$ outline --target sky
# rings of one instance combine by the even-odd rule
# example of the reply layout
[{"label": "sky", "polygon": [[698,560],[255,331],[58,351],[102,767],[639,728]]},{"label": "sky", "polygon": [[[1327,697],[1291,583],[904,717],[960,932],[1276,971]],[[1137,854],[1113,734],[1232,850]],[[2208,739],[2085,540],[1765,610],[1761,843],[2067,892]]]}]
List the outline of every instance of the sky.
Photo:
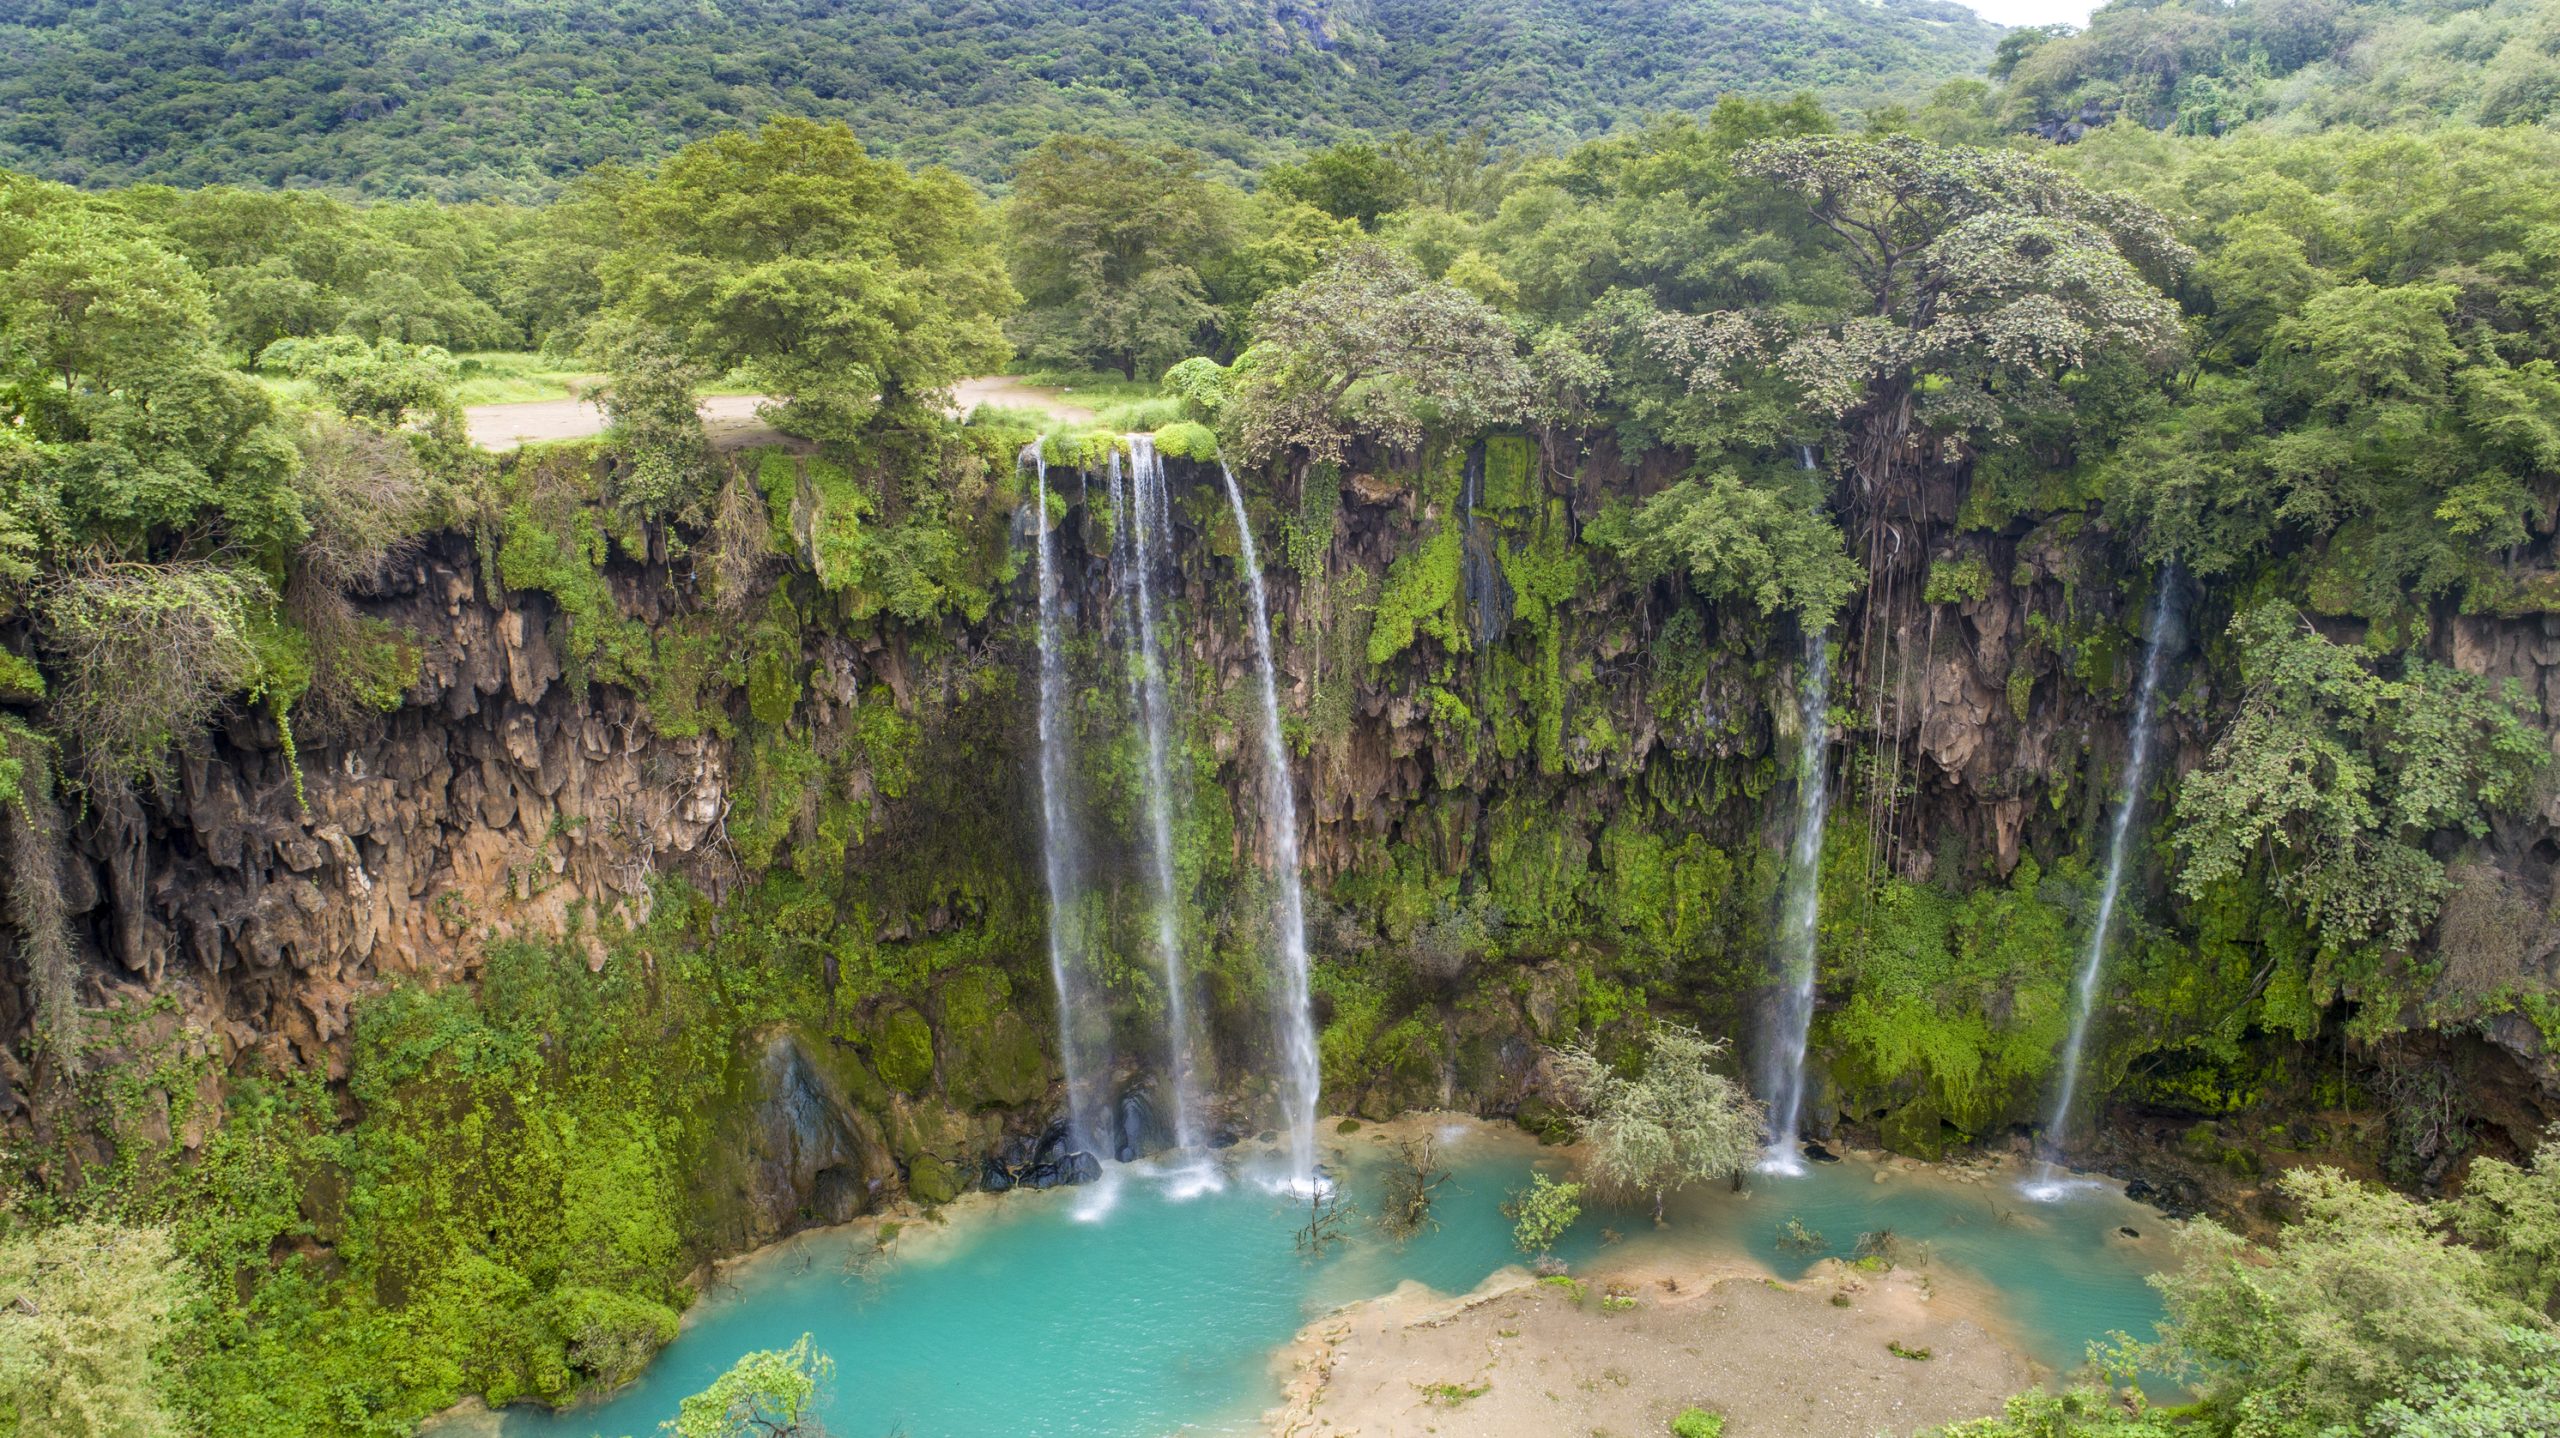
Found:
[{"label": "sky", "polygon": [[1987,20],[2003,25],[2018,26],[2060,23],[2083,27],[2098,0],[1961,0],[1970,8]]}]

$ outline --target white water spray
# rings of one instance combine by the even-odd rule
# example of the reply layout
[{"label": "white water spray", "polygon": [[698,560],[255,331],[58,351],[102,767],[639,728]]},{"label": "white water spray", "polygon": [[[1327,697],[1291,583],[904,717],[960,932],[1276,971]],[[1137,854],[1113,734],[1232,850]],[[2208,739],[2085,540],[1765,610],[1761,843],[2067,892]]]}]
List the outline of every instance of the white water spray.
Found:
[{"label": "white water spray", "polygon": [[1166,560],[1170,510],[1161,461],[1150,435],[1130,435],[1131,466],[1124,490],[1117,451],[1112,456],[1110,478],[1118,520],[1115,547],[1122,562],[1122,596],[1133,621],[1129,682],[1133,706],[1140,714],[1144,755],[1144,800],[1158,965],[1166,996],[1172,1127],[1176,1149],[1197,1154],[1205,1147],[1198,1125],[1197,1046],[1181,952],[1168,760],[1171,721],[1165,658],[1156,636],[1154,576]]},{"label": "white water spray", "polygon": [[1765,1047],[1763,1086],[1769,1102],[1770,1125],[1767,1151],[1759,1166],[1764,1173],[1800,1173],[1803,1165],[1795,1144],[1805,1095],[1805,1063],[1815,992],[1820,861],[1828,802],[1828,634],[1808,635],[1806,669],[1800,692],[1802,734],[1797,768],[1797,809],[1788,869],[1783,882],[1779,930],[1775,948],[1776,967],[1782,984],[1771,1043]]},{"label": "white water spray", "polygon": [[1099,1156],[1105,1151],[1094,1144],[1091,1122],[1102,1111],[1094,1076],[1109,1066],[1097,1051],[1102,1038],[1084,981],[1076,944],[1078,864],[1069,790],[1071,782],[1064,729],[1067,689],[1061,618],[1062,603],[1047,502],[1047,473],[1042,436],[1022,453],[1037,473],[1032,519],[1037,551],[1039,676],[1037,709],[1045,874],[1050,906],[1048,948],[1057,1002],[1061,1063],[1068,1092],[1068,1118],[1070,1147]]},{"label": "white water spray", "polygon": [[2069,1187],[2058,1179],[2059,1160],[2082,1071],[2083,1055],[2128,861],[2133,826],[2149,758],[2155,721],[2156,693],[2164,662],[2175,573],[2163,572],[2149,617],[2143,662],[2132,715],[2126,770],[2110,820],[2107,854],[2098,904],[2073,990],[2073,1014],[2062,1058],[2062,1073],[2048,1121],[2038,1141],[2039,1173],[2026,1189],[2028,1196],[2047,1200],[2061,1196]]},{"label": "white water spray", "polygon": [[1265,591],[1246,508],[1232,471],[1220,464],[1239,535],[1257,658],[1266,772],[1265,821],[1271,840],[1277,896],[1276,924],[1282,983],[1277,999],[1276,1025],[1284,1057],[1283,1092],[1288,1117],[1289,1187],[1300,1194],[1314,1194],[1322,1185],[1316,1170],[1315,1131],[1321,1079],[1309,995],[1309,971],[1294,794],[1281,727]]}]

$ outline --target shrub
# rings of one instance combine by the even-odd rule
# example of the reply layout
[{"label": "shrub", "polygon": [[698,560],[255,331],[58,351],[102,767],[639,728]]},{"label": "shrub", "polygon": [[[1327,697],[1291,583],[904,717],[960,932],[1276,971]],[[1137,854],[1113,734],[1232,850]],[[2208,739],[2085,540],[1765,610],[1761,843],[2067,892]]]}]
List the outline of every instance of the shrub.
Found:
[{"label": "shrub", "polygon": [[59,732],[77,737],[82,768],[94,782],[159,784],[168,777],[168,749],[200,733],[227,697],[251,685],[263,667],[250,635],[250,607],[267,603],[271,594],[262,578],[214,565],[91,562],[65,571],[48,582],[36,596],[59,682],[52,715]]},{"label": "shrub", "polygon": [[1670,1421],[1670,1430],[1675,1438],[1721,1438],[1724,1425],[1724,1416],[1696,1407],[1684,1409]]}]

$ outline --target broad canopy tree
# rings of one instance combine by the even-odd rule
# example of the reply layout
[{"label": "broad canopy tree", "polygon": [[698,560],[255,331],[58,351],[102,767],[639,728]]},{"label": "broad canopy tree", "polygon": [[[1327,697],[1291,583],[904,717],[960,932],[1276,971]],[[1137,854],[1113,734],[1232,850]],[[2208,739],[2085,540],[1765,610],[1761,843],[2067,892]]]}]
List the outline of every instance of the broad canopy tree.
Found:
[{"label": "broad canopy tree", "polygon": [[1109,368],[1135,379],[1206,348],[1216,337],[1218,317],[1205,278],[1232,246],[1231,196],[1206,178],[1203,155],[1177,146],[1146,146],[1088,135],[1052,137],[1026,158],[1016,173],[1005,216],[1014,279],[1026,305],[1014,328],[1022,348],[1036,362],[1070,368]]},{"label": "broad canopy tree", "polygon": [[621,247],[600,266],[604,297],[611,310],[661,331],[670,350],[717,373],[736,371],[781,401],[784,423],[809,437],[850,441],[884,412],[934,408],[955,379],[997,366],[1008,352],[999,321],[1016,301],[975,193],[956,174],[873,159],[845,126],[784,117],[751,134],[731,133],[685,148],[648,179],[621,190]]},{"label": "broad canopy tree", "polygon": [[[2032,415],[2070,408],[2065,376],[2115,361],[2159,368],[2179,358],[2185,340],[2177,307],[2161,289],[2193,257],[2163,216],[2130,198],[2095,190],[2037,160],[2006,152],[1934,145],[1910,135],[1816,135],[1756,142],[1737,156],[1737,170],[1797,195],[1857,284],[1857,309],[1823,321],[1789,323],[1765,358],[1796,386],[1807,416],[1837,427],[1843,459],[1865,494],[1893,497],[1926,462],[1954,462],[1970,451],[2010,439]],[[1700,383],[1724,384],[1723,370],[1701,369]]]},{"label": "broad canopy tree", "polygon": [[1294,447],[1319,462],[1341,459],[1355,435],[1366,434],[1397,450],[1418,448],[1427,423],[1465,432],[1518,422],[1528,411],[1532,385],[1515,330],[1499,313],[1455,285],[1426,279],[1411,261],[1377,244],[1348,247],[1323,272],[1266,298],[1255,310],[1256,345],[1238,358],[1227,413],[1239,451],[1251,462],[1262,462]]}]

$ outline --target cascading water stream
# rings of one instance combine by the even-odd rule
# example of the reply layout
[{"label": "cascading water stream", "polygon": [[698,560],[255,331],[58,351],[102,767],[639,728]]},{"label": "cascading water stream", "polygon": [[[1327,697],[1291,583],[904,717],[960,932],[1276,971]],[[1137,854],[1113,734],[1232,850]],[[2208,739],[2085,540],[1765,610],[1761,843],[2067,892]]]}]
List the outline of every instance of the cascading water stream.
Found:
[{"label": "cascading water stream", "polygon": [[1131,435],[1131,470],[1124,490],[1117,451],[1112,456],[1110,481],[1120,521],[1114,541],[1122,562],[1122,597],[1132,620],[1129,680],[1133,706],[1140,715],[1144,756],[1144,798],[1157,957],[1167,1003],[1167,1047],[1175,1148],[1192,1154],[1203,1150],[1197,1091],[1197,1048],[1181,954],[1168,753],[1171,722],[1165,660],[1156,636],[1154,577],[1166,560],[1170,510],[1161,461],[1149,435]]},{"label": "cascading water stream", "polygon": [[2037,1144],[2041,1172],[2025,1189],[2031,1197],[2049,1199],[2061,1196],[2066,1187],[2057,1179],[2058,1163],[2081,1076],[2083,1056],[2130,851],[2133,825],[2150,756],[2158,685],[2164,665],[2175,580],[2173,571],[2161,574],[2148,623],[2143,662],[2131,721],[2126,770],[2110,820],[2107,854],[2098,904],[2073,990],[2073,1014],[2062,1056],[2062,1072],[2049,1118]]},{"label": "cascading water stream", "polygon": [[1275,915],[1282,984],[1275,1018],[1284,1058],[1283,1091],[1288,1116],[1289,1188],[1309,1196],[1320,1189],[1315,1156],[1315,1125],[1321,1077],[1309,993],[1310,984],[1293,783],[1288,766],[1277,699],[1266,595],[1245,503],[1231,471],[1220,464],[1238,530],[1256,650],[1266,770],[1265,821],[1270,834],[1277,899]]},{"label": "cascading water stream", "polygon": [[1094,1077],[1108,1069],[1107,1060],[1097,1063],[1102,1026],[1084,983],[1075,940],[1079,865],[1069,789],[1072,783],[1064,731],[1068,684],[1063,648],[1061,595],[1048,512],[1044,437],[1035,440],[1021,457],[1036,468],[1035,504],[1031,515],[1037,550],[1039,676],[1037,714],[1045,876],[1050,904],[1049,956],[1057,1002],[1061,1064],[1067,1086],[1069,1142],[1075,1150],[1098,1155],[1105,1151],[1093,1142],[1092,1119],[1102,1111]]},{"label": "cascading water stream", "polygon": [[1828,802],[1828,635],[1820,632],[1807,637],[1806,669],[1800,695],[1802,733],[1798,761],[1795,827],[1784,881],[1775,957],[1781,987],[1772,1042],[1767,1045],[1762,1090],[1768,1095],[1770,1122],[1767,1151],[1760,1165],[1762,1172],[1797,1173],[1803,1170],[1795,1141],[1804,1099],[1806,1053],[1815,993],[1820,861]]}]

